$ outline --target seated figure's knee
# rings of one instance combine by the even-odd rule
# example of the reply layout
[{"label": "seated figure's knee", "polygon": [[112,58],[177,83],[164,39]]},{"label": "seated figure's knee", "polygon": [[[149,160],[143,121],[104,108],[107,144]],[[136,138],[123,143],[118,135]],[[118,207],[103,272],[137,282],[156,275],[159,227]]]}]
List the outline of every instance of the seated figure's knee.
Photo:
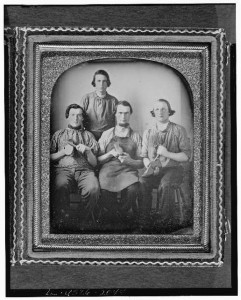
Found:
[{"label": "seated figure's knee", "polygon": [[161,181],[158,188],[159,192],[161,189],[165,189],[171,186],[169,185],[171,184],[168,180],[161,180]]},{"label": "seated figure's knee", "polygon": [[99,184],[95,183],[96,184],[92,184],[89,188],[88,191],[90,195],[94,195],[99,196],[100,192]]},{"label": "seated figure's knee", "polygon": [[64,178],[60,176],[59,176],[55,178],[54,187],[55,185],[55,190],[58,191],[68,191],[69,189],[69,185],[68,180],[67,180]]},{"label": "seated figure's knee", "polygon": [[129,186],[128,189],[128,193],[130,194],[134,194],[138,195],[138,194],[140,190],[140,186],[138,181],[137,183],[135,183]]},{"label": "seated figure's knee", "polygon": [[81,193],[83,197],[90,197],[88,196],[94,197],[98,197],[100,193],[100,188],[97,180],[95,181],[93,181],[86,186],[86,187],[82,189]]},{"label": "seated figure's knee", "polygon": [[148,179],[146,178],[141,177],[139,183],[140,183],[140,187],[142,188],[148,186],[149,184],[148,185],[149,181],[149,177]]},{"label": "seated figure's knee", "polygon": [[169,188],[173,186],[177,186],[182,184],[183,178],[184,175],[182,171],[184,169],[180,168],[176,168],[172,170],[171,170],[164,175],[161,180],[160,184],[160,188]]}]

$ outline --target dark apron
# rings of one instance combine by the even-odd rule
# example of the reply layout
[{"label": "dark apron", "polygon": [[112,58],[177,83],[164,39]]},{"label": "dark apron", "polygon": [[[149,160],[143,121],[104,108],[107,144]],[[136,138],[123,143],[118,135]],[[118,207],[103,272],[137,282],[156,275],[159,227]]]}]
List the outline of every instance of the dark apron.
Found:
[{"label": "dark apron", "polygon": [[[107,190],[111,192],[118,192],[139,181],[138,171],[129,166],[122,164],[118,158],[113,157],[110,161],[104,164],[101,169],[99,175],[99,180],[101,189]],[[118,137],[114,135],[107,147],[106,152],[108,152],[115,148],[114,145],[116,144],[120,146],[123,150],[125,152],[129,154],[131,158],[135,159],[135,157],[137,146],[135,142],[129,137]]]}]

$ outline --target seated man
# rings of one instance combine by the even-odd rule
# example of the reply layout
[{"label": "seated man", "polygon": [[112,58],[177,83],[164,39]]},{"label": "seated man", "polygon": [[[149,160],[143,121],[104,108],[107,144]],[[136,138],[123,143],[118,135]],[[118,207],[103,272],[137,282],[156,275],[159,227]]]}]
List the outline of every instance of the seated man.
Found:
[{"label": "seated man", "polygon": [[[118,214],[124,219],[131,208],[135,211],[135,205],[140,192],[138,170],[143,167],[142,159],[140,158],[141,146],[141,139],[140,135],[132,130],[129,125],[130,117],[132,113],[132,108],[129,102],[125,101],[120,101],[117,105],[115,114],[116,120],[116,126],[104,132],[99,141],[99,155],[98,160],[102,167],[100,168],[99,177],[101,192],[102,205],[114,216]],[[118,204],[117,201],[117,192],[121,192],[121,197],[126,196],[125,201]]]},{"label": "seated man", "polygon": [[68,122],[68,127],[54,133],[51,142],[50,158],[53,164],[53,183],[51,194],[51,202],[53,227],[57,227],[57,229],[61,229],[66,226],[69,220],[70,193],[76,190],[81,194],[81,198],[85,208],[84,216],[85,214],[84,221],[90,221],[92,218],[93,210],[99,196],[99,184],[94,172],[93,169],[97,164],[97,160],[95,155],[98,151],[98,144],[92,134],[84,129],[85,114],[82,108],[76,104],[72,104],[67,107],[65,115]]},{"label": "seated man", "polygon": [[141,217],[142,227],[147,229],[149,224],[152,201],[152,189],[157,187],[159,198],[159,223],[161,227],[169,230],[173,230],[190,219],[190,215],[191,207],[190,203],[185,203],[185,198],[177,204],[175,189],[181,185],[184,177],[184,172],[183,163],[188,161],[191,155],[191,151],[186,131],[183,127],[172,122],[169,119],[175,112],[171,107],[168,101],[163,99],[155,100],[153,111],[151,111],[152,115],[156,120],[155,125],[144,131],[143,138],[142,151],[143,163],[147,169],[141,178],[142,192],[143,196],[141,208]]}]

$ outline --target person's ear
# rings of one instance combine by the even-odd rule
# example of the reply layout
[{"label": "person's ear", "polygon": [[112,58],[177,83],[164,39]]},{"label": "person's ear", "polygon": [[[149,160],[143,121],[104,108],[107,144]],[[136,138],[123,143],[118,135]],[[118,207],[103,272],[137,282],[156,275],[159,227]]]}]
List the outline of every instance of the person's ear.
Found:
[{"label": "person's ear", "polygon": [[155,116],[154,110],[151,110],[150,112],[152,116],[152,117],[156,117]]}]

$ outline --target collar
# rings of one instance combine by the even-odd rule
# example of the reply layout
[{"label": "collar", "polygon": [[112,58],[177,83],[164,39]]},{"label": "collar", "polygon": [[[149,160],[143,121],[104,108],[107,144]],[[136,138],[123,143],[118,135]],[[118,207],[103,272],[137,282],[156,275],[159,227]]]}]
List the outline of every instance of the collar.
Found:
[{"label": "collar", "polygon": [[166,129],[168,129],[170,125],[170,121],[166,122],[168,123],[163,124],[159,122],[156,122],[155,127],[156,130],[164,132],[168,130]]},{"label": "collar", "polygon": [[104,99],[107,98],[108,94],[107,91],[104,97],[100,97],[97,93],[96,91],[94,92],[96,97],[100,99]]},{"label": "collar", "polygon": [[68,128],[74,130],[80,131],[84,131],[85,129],[85,127],[84,129],[82,125],[81,125],[77,127],[74,127],[69,124],[68,123]]},{"label": "collar", "polygon": [[129,137],[131,132],[131,128],[128,126],[129,127],[124,127],[117,125],[116,124],[115,131],[115,136],[122,137]]}]

